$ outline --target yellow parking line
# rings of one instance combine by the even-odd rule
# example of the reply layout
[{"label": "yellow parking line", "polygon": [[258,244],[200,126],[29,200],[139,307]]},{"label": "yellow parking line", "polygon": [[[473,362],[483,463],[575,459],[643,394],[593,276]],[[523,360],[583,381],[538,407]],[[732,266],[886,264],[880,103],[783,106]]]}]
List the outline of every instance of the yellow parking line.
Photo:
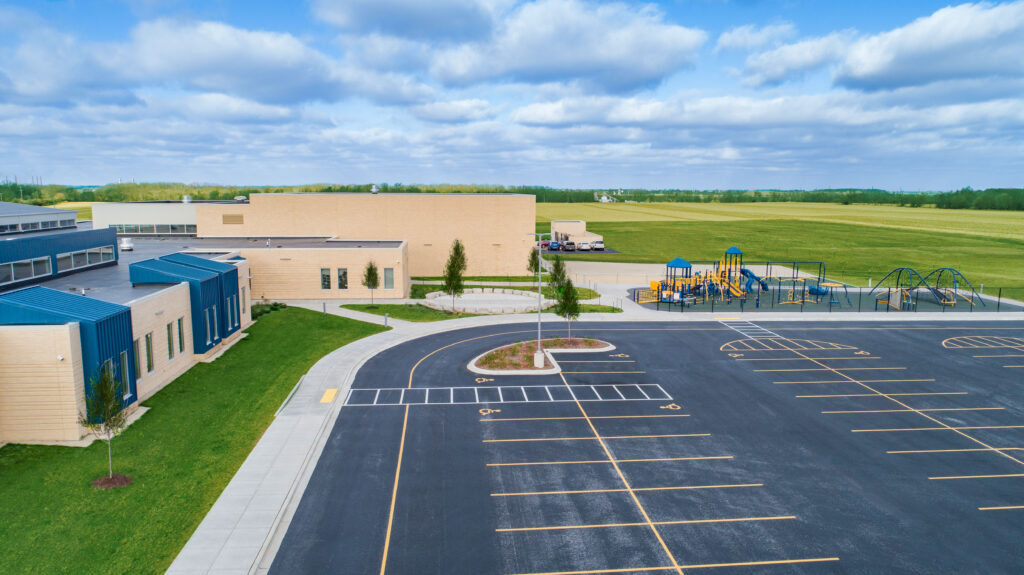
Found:
[{"label": "yellow parking line", "polygon": [[570,374],[642,374],[646,371],[564,371],[561,373]]},{"label": "yellow parking line", "polygon": [[[580,416],[567,416],[563,417],[547,417],[525,418],[482,418],[478,421],[485,422],[508,421],[536,421],[559,420],[586,420],[587,418]],[[590,419],[626,419],[649,418],[671,418],[690,417],[690,414],[660,414],[656,415],[626,415],[604,416],[589,416]]]},{"label": "yellow parking line", "polygon": [[[613,489],[576,490],[558,491],[526,492],[504,493],[495,493],[489,494],[493,497],[526,496],[547,495],[595,494],[593,493],[614,493],[629,492],[631,489],[621,488]],[[752,484],[731,484],[709,485],[679,486],[638,488],[632,488],[633,492],[691,490],[754,487],[763,487],[762,483],[754,483]]]},{"label": "yellow parking line", "polygon": [[951,431],[983,429],[1003,429],[1024,428],[1024,425],[1008,425],[1006,426],[969,426],[947,427],[902,428],[890,428],[868,429],[854,429],[850,432],[875,432],[898,431],[930,431],[934,430]]},{"label": "yellow parking line", "polygon": [[[694,569],[728,567],[762,566],[773,565],[801,564],[823,562],[832,562],[839,561],[839,557],[827,557],[823,558],[816,558],[781,560],[704,564],[680,565],[679,569]],[[515,575],[596,575],[622,573],[631,573],[665,571],[677,571],[676,566],[660,566],[656,567],[631,568],[565,571],[512,574]]]},{"label": "yellow parking line", "polygon": [[734,456],[705,456],[701,457],[656,458],[637,459],[595,460],[583,460],[540,462],[487,463],[486,467],[527,466],[550,465],[585,464],[599,464],[622,463],[645,462],[686,461],[711,460],[732,459]]},{"label": "yellow parking line", "polygon": [[320,403],[329,403],[333,402],[338,393],[339,390],[335,388],[330,388],[325,390],[320,400]]},{"label": "yellow parking line", "polygon": [[616,436],[586,437],[569,437],[547,438],[522,438],[482,440],[483,443],[525,442],[558,441],[590,440],[609,439],[629,439],[652,438],[689,437],[706,437],[712,435],[708,433],[702,434],[674,434],[652,435],[634,435]]},{"label": "yellow parking line", "polygon": [[[581,525],[549,526],[516,528],[503,528],[495,529],[496,532],[519,532],[588,529],[622,527],[649,526],[646,522],[632,523],[593,524]],[[766,521],[796,519],[796,516],[771,516],[769,517],[751,517],[693,520],[663,521],[653,521],[653,525],[675,525],[720,523]]]},{"label": "yellow parking line", "polygon": [[784,369],[764,369],[752,370],[756,372],[798,372],[821,371],[829,371],[833,372],[850,371],[879,370],[906,370],[906,367],[864,367],[862,368],[854,367],[848,368],[806,368]]},{"label": "yellow parking line", "polygon": [[898,396],[920,396],[943,395],[965,395],[969,392],[923,392],[919,393],[892,393],[884,394],[876,393],[854,394],[811,395],[797,395],[796,398],[825,398],[848,397],[875,397]]},{"label": "yellow parking line", "polygon": [[1002,407],[979,407],[977,408],[942,408],[920,409],[913,410],[909,409],[870,410],[827,411],[822,411],[823,414],[843,414],[866,413],[907,413],[930,412],[961,411],[999,410],[1006,409]]},{"label": "yellow parking line", "polygon": [[1001,474],[979,475],[953,476],[942,476],[930,477],[927,479],[934,480],[964,479],[991,478],[1021,477],[1024,477],[1024,473],[1019,473],[1017,474]]},{"label": "yellow parking line", "polygon": [[735,361],[804,361],[827,360],[870,360],[881,359],[881,356],[849,356],[845,357],[825,357],[805,358],[797,357],[775,358],[739,358]]},{"label": "yellow parking line", "polygon": [[1024,448],[1012,447],[1007,447],[1005,448],[975,448],[953,449],[914,450],[891,450],[886,452],[890,454],[906,454],[929,453],[941,453],[964,452],[977,452],[1022,450]]},{"label": "yellow parking line", "polygon": [[982,510],[1024,510],[1024,505],[1019,505],[1015,506],[1006,506],[984,507],[980,507],[977,509]]}]

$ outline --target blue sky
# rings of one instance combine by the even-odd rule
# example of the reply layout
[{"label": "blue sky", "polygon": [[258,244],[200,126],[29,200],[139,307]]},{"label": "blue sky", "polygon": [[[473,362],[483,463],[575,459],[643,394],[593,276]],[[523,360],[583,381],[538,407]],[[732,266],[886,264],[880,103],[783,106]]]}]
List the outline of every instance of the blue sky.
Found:
[{"label": "blue sky", "polygon": [[0,177],[39,178],[48,183],[93,184],[122,180],[241,184],[367,183],[374,182],[544,185],[561,187],[748,188],[876,187],[911,190],[1024,185],[1024,2],[974,3],[783,0],[671,0],[659,3],[570,0],[310,0],[306,2],[149,0],[61,0],[0,2]]}]

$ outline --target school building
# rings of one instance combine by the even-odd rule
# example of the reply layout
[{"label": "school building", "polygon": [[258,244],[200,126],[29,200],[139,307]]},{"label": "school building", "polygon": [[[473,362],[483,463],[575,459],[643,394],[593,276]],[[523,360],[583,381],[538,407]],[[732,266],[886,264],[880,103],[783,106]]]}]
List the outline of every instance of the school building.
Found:
[{"label": "school building", "polygon": [[[367,262],[374,261],[380,271],[380,286],[373,294],[380,299],[408,297],[411,276],[440,276],[451,244],[457,237],[465,245],[469,263],[467,275],[524,275],[533,241],[535,211],[534,196],[510,194],[295,194],[253,194],[248,200],[207,202],[136,202],[93,205],[93,224],[75,225],[73,212],[0,203],[0,222],[5,236],[0,240],[0,442],[75,441],[86,433],[78,422],[93,380],[104,370],[124,383],[124,402],[131,410],[200,361],[211,361],[240,338],[251,321],[251,300],[366,298],[371,294],[360,283]],[[119,249],[119,238],[132,238],[132,250]]]}]

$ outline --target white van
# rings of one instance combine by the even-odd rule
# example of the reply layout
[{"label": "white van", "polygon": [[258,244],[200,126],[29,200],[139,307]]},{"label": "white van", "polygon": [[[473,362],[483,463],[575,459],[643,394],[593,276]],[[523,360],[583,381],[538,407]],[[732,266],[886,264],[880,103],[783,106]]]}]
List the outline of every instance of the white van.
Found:
[{"label": "white van", "polygon": [[598,241],[594,241],[591,245],[591,249],[595,251],[603,251],[605,248],[604,244],[602,240],[596,240]]}]

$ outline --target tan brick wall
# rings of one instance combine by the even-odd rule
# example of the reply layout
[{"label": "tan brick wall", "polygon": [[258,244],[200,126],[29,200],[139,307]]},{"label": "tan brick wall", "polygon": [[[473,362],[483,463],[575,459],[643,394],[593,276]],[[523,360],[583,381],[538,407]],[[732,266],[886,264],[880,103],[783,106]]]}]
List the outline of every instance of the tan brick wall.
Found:
[{"label": "tan brick wall", "polygon": [[[373,297],[383,299],[408,297],[410,284],[406,248],[404,244],[400,248],[308,249],[275,248],[269,249],[242,249],[242,256],[248,261],[251,268],[252,284],[251,295],[255,300],[369,298],[371,293],[360,284],[366,263],[372,259],[378,265],[381,289],[374,290]],[[348,272],[348,290],[338,290],[337,273],[338,268],[346,268]],[[331,290],[321,289],[320,278],[320,268],[329,268],[331,272]],[[394,268],[394,289],[383,290],[384,280],[383,268]]]},{"label": "tan brick wall", "polygon": [[[185,372],[194,364],[189,292],[188,284],[183,283],[128,303],[131,310],[133,336],[139,340],[139,371],[136,384],[139,401],[147,399]],[[147,372],[145,337],[150,332],[153,336],[153,358],[154,368],[152,372]],[[183,318],[184,336],[184,351],[179,350],[178,333],[178,318]],[[172,340],[174,357],[169,359],[167,326],[168,322],[172,324]]]},{"label": "tan brick wall", "polygon": [[[529,195],[465,194],[252,194],[249,204],[196,204],[199,237],[322,236],[361,240],[405,240],[408,245],[409,273],[414,276],[441,275],[452,241],[457,238],[465,244],[468,258],[468,275],[525,275],[532,238],[536,219],[535,198]],[[243,216],[244,224],[223,224],[225,214]]]},{"label": "tan brick wall", "polygon": [[59,325],[17,326],[0,326],[0,442],[78,440],[84,434],[77,422],[80,413],[84,412],[84,379],[78,323]]}]

